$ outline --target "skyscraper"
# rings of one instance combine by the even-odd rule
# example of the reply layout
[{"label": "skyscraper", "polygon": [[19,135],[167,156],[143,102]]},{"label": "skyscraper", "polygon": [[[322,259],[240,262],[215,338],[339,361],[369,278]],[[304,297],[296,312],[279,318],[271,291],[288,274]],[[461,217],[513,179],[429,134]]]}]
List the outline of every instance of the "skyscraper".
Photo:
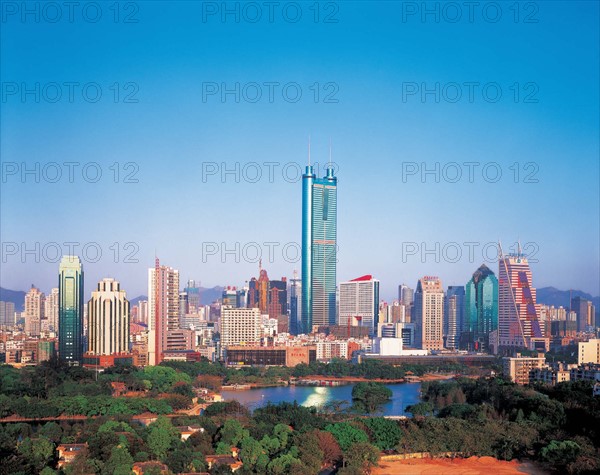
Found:
[{"label": "skyscraper", "polygon": [[13,327],[15,324],[15,307],[13,302],[0,301],[0,327]]},{"label": "skyscraper", "polygon": [[183,291],[187,293],[187,297],[188,313],[192,313],[194,314],[199,313],[200,309],[201,301],[200,287],[195,283],[197,282],[193,280],[189,280],[187,283],[187,287],[185,287]]},{"label": "skyscraper", "polygon": [[445,347],[451,349],[458,349],[459,345],[460,336],[464,318],[464,310],[465,286],[448,286],[446,294],[444,312],[444,329]]},{"label": "skyscraper", "polygon": [[301,292],[302,294],[301,279],[297,279],[297,272],[294,270],[294,277],[290,281],[290,323],[289,321],[290,329],[290,333],[294,335],[300,334],[302,330],[301,313]]},{"label": "skyscraper", "polygon": [[45,303],[44,316],[48,323],[48,329],[55,332],[58,331],[59,304],[58,288],[53,288],[50,293],[46,296]]},{"label": "skyscraper", "polygon": [[577,324],[578,332],[586,332],[595,326],[595,308],[591,301],[580,296],[576,296],[571,299],[571,309],[577,314]]},{"label": "skyscraper", "polygon": [[83,352],[83,320],[84,314],[83,309],[84,273],[80,259],[76,256],[63,256],[59,268],[59,358],[71,363],[81,363]]},{"label": "skyscraper", "polygon": [[87,322],[88,336],[88,353],[92,355],[111,355],[129,352],[130,304],[126,297],[126,292],[120,289],[120,283],[110,278],[106,278],[98,283],[97,290],[92,292],[91,298],[88,302]]},{"label": "skyscraper", "polygon": [[400,284],[398,290],[398,296],[399,302],[406,306],[410,306],[413,302],[414,290],[404,284]]},{"label": "skyscraper", "polygon": [[301,311],[302,332],[311,333],[314,326],[323,325],[334,325],[336,321],[336,272],[337,250],[337,179],[334,175],[334,171],[330,163],[326,170],[326,176],[321,179],[316,178],[312,165],[308,165],[302,178],[302,297]]},{"label": "skyscraper", "polygon": [[179,271],[167,266],[161,266],[156,258],[155,267],[148,270],[148,354],[148,365],[158,365],[163,359],[163,353],[168,350],[168,335],[170,331],[175,331],[179,329]]},{"label": "skyscraper", "polygon": [[527,258],[522,254],[501,255],[499,262],[499,291],[498,302],[499,306],[498,317],[499,346],[502,352],[508,353],[521,348],[526,348],[532,350],[548,350],[549,342],[543,336],[538,318],[538,311],[536,301],[536,290],[532,285],[531,272]]},{"label": "skyscraper", "polygon": [[41,322],[44,317],[45,311],[45,294],[32,285],[25,297],[25,308],[24,312],[25,322],[25,331],[28,335],[35,336],[39,336],[41,329]]},{"label": "skyscraper", "polygon": [[442,350],[444,345],[443,338],[443,324],[444,294],[442,283],[438,277],[426,276],[419,280],[414,295],[414,321],[416,324],[416,345],[423,349],[430,350]]},{"label": "skyscraper", "polygon": [[372,275],[366,275],[347,282],[341,282],[339,286],[339,326],[358,326],[367,327],[370,336],[376,335],[379,321],[379,281],[373,278]]},{"label": "skyscraper", "polygon": [[479,351],[488,351],[490,334],[498,329],[498,281],[494,273],[484,263],[474,273],[472,277],[466,285],[465,298],[465,314],[460,345],[463,349]]}]

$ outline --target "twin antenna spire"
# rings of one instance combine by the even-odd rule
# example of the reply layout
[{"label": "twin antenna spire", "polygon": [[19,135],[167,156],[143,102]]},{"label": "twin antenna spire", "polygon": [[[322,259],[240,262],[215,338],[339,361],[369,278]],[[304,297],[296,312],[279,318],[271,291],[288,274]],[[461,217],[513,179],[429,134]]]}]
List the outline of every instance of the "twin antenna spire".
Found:
[{"label": "twin antenna spire", "polygon": [[[329,164],[328,168],[332,168],[332,141],[330,136],[329,141]],[[310,167],[311,163],[311,143],[310,134],[308,137],[308,164]]]}]

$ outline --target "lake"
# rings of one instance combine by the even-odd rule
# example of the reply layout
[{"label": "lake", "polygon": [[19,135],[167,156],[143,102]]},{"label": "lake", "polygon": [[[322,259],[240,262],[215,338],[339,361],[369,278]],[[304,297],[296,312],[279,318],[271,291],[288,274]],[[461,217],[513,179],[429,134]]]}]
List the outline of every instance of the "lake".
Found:
[{"label": "lake", "polygon": [[[237,400],[243,405],[253,410],[270,402],[276,404],[282,402],[287,402],[291,403],[295,401],[304,406],[321,406],[329,402],[343,400],[351,403],[351,395],[353,384],[329,387],[295,386],[296,385],[262,388],[236,391],[226,390],[221,392],[224,401]],[[392,399],[382,407],[383,415],[392,416],[409,415],[403,411],[407,406],[418,403],[420,399],[420,393],[421,383],[401,383],[385,385],[392,390]]]}]

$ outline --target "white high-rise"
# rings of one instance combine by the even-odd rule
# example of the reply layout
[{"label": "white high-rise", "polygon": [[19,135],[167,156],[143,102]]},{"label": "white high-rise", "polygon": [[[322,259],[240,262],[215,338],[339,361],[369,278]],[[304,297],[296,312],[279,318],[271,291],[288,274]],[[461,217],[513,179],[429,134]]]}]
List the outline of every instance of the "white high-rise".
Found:
[{"label": "white high-rise", "polygon": [[225,350],[228,346],[246,344],[250,345],[259,343],[262,335],[261,329],[262,325],[261,311],[257,308],[235,308],[226,306],[221,308],[220,329],[220,337],[221,347]]},{"label": "white high-rise", "polygon": [[97,290],[92,292],[92,296],[88,303],[87,321],[88,343],[88,353],[95,355],[110,355],[129,352],[130,304],[126,297],[126,292],[120,289],[120,283],[110,278],[106,278],[99,282]]},{"label": "white high-rise", "polygon": [[58,331],[59,300],[59,288],[53,288],[50,293],[46,296],[45,303],[45,318],[47,322],[48,330],[56,332]]},{"label": "white high-rise", "polygon": [[444,346],[443,337],[444,292],[440,278],[427,276],[419,280],[414,296],[414,309],[416,328],[416,343],[421,348],[427,350],[442,350]]},{"label": "white high-rise", "polygon": [[338,324],[341,326],[359,326],[368,327],[370,336],[375,334],[377,330],[379,311],[379,281],[370,275],[366,275],[346,282],[339,283],[339,313]]}]

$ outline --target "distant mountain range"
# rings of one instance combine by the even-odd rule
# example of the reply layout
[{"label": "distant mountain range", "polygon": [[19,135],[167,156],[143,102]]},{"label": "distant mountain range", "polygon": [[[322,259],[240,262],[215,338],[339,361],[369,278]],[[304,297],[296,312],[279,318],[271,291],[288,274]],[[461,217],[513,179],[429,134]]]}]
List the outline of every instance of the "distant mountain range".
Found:
[{"label": "distant mountain range", "polygon": [[[587,299],[591,300],[596,308],[596,312],[600,312],[600,296],[594,297],[584,292],[577,290],[570,291],[568,290],[560,290],[553,287],[537,288],[537,302],[548,305],[561,306],[568,309],[570,305],[570,297],[580,296]],[[0,300],[14,303],[16,311],[21,311],[24,306],[25,291],[18,291],[6,289],[0,287]],[[205,288],[201,287],[201,303],[204,305],[210,304],[221,298],[224,287],[218,286],[211,288]],[[142,295],[130,300],[131,305],[135,305],[141,300],[147,300],[147,296]]]},{"label": "distant mountain range", "polygon": [[[24,307],[24,303],[26,292],[24,291],[19,291],[11,290],[0,287],[0,301],[12,302],[15,306],[15,310],[18,312],[22,311]],[[216,286],[212,288],[206,288],[200,287],[201,294],[201,303],[204,305],[210,304],[221,298],[224,287]],[[147,300],[147,296],[142,295],[130,300],[132,306],[137,304],[140,300]]]}]

